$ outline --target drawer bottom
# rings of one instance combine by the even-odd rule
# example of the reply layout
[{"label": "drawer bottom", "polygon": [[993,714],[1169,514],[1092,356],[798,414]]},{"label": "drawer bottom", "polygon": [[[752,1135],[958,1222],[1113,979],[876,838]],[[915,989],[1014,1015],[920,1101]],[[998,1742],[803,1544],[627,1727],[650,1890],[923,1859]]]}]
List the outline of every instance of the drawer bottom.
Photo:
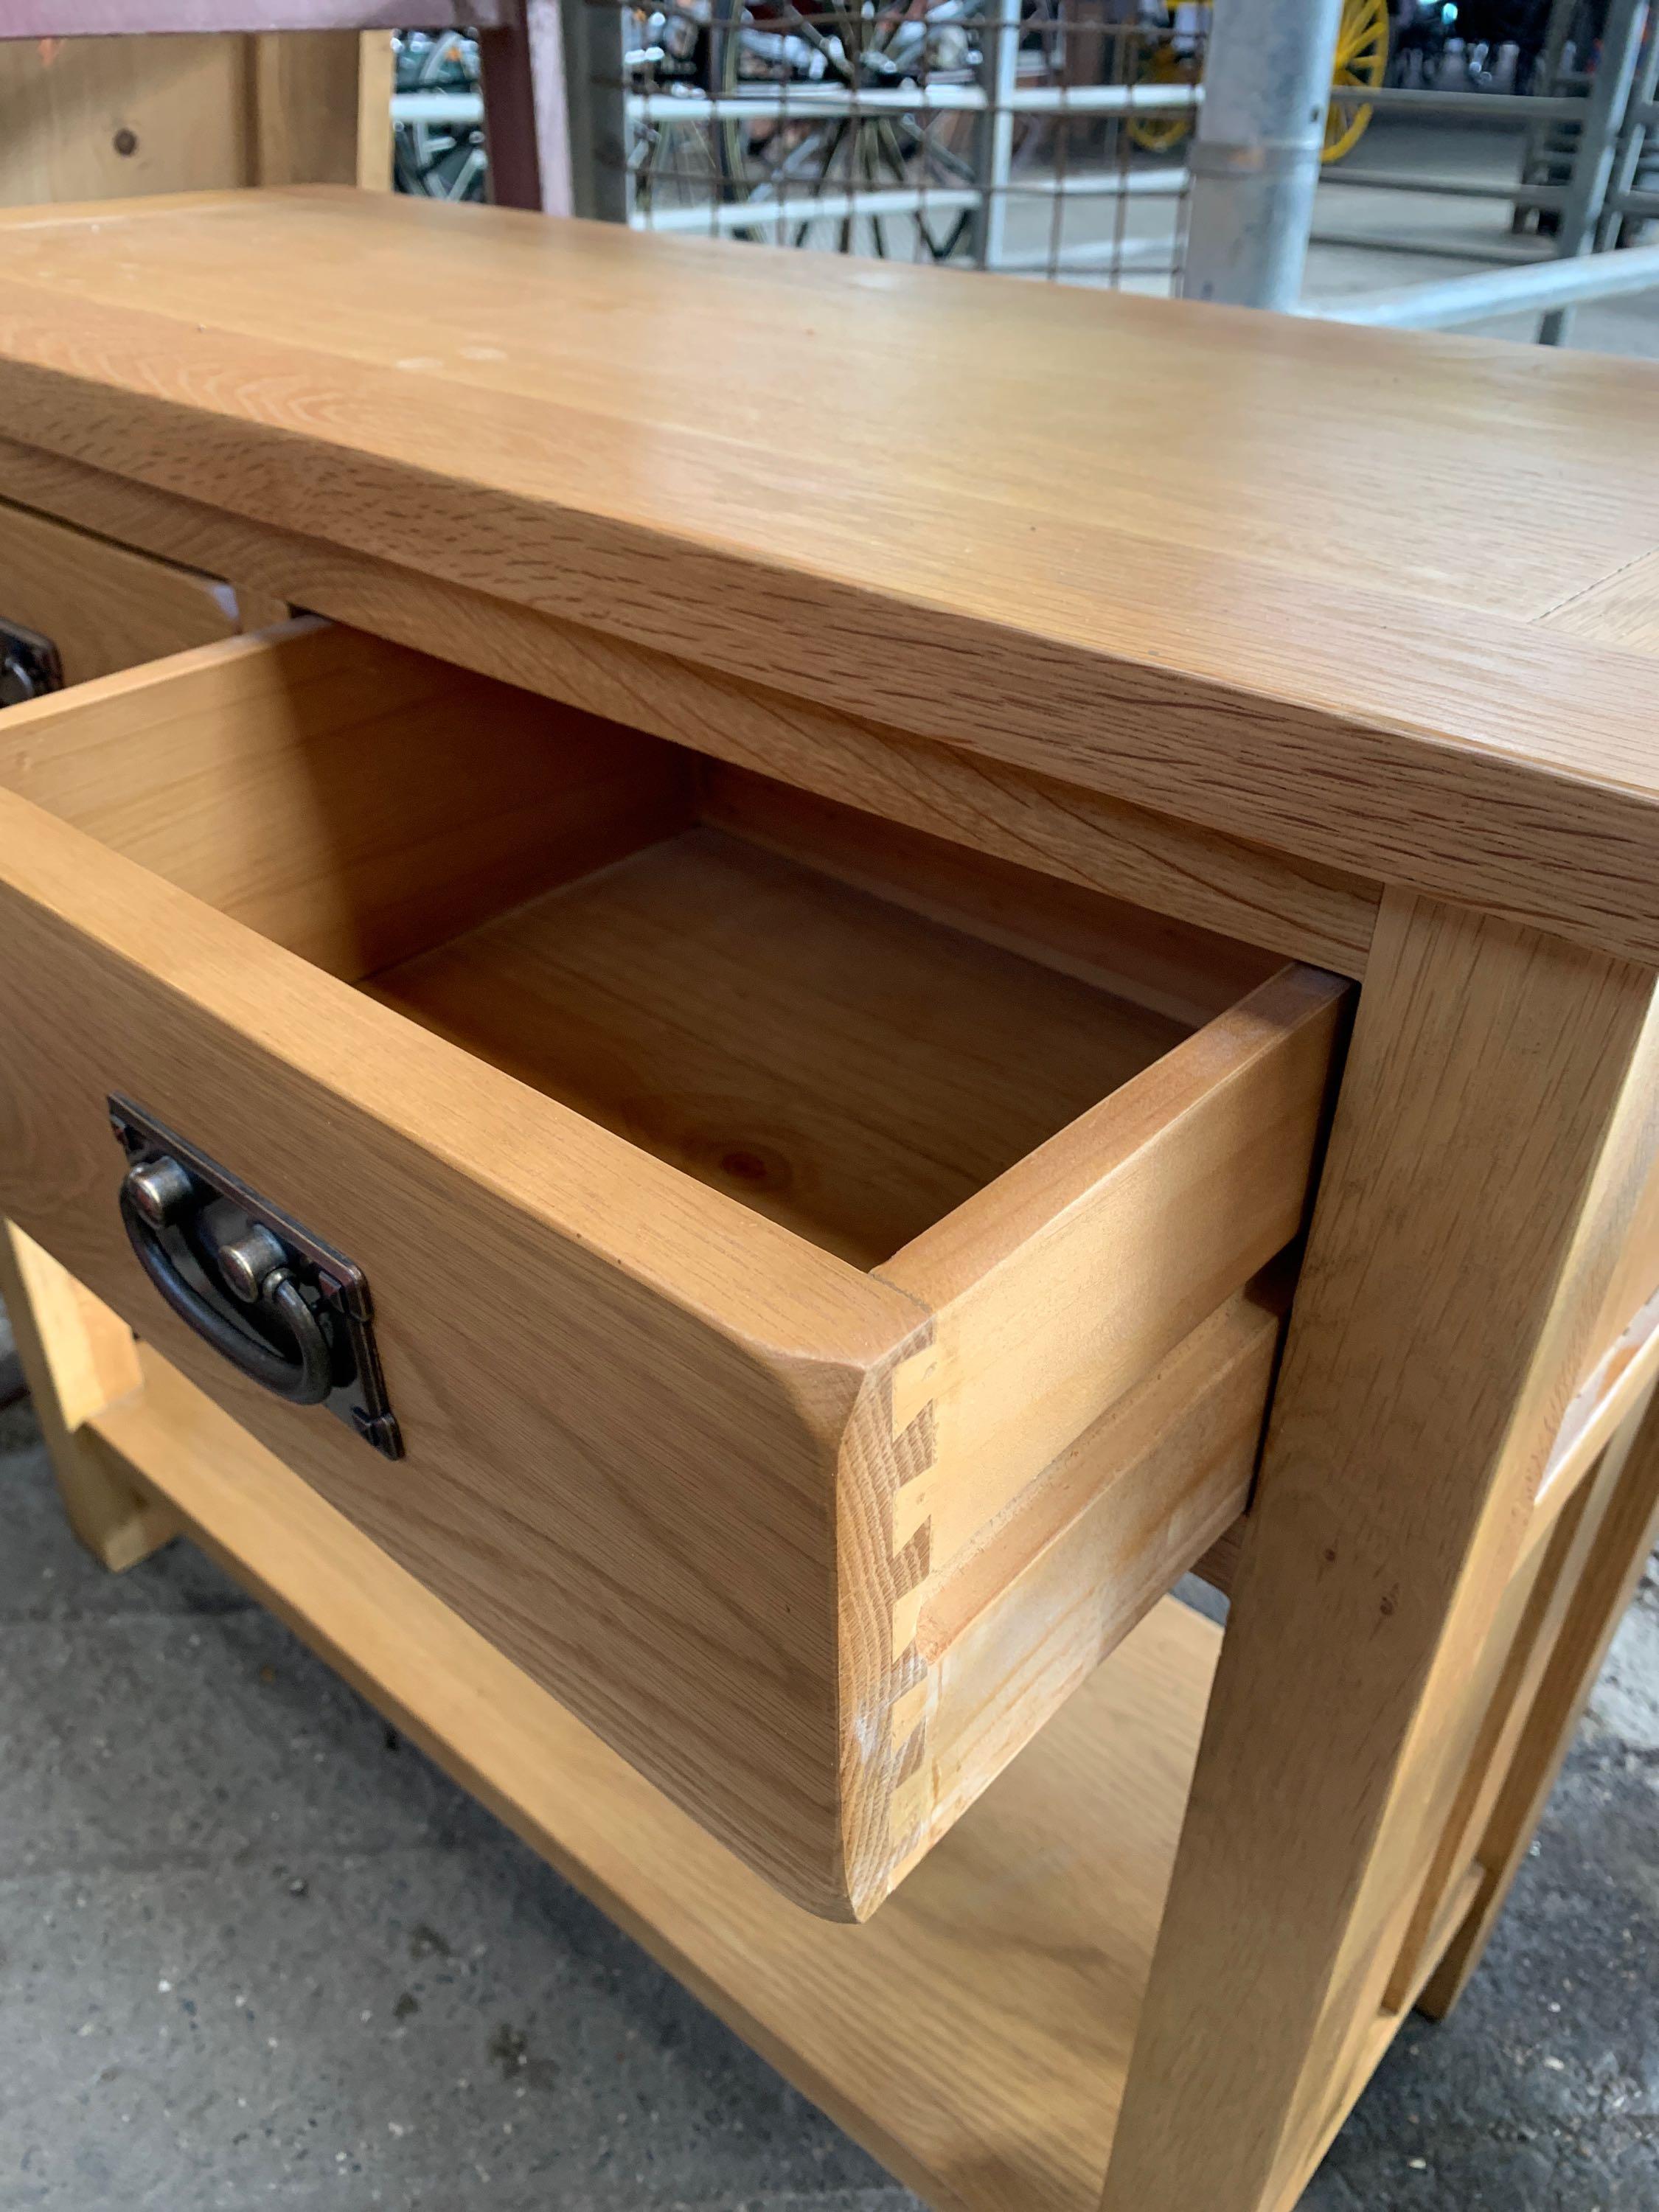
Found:
[{"label": "drawer bottom", "polygon": [[373,996],[638,1146],[862,1268],[875,1267],[1179,1042],[1189,1025],[838,880],[828,872],[717,827],[687,826],[367,981]]}]

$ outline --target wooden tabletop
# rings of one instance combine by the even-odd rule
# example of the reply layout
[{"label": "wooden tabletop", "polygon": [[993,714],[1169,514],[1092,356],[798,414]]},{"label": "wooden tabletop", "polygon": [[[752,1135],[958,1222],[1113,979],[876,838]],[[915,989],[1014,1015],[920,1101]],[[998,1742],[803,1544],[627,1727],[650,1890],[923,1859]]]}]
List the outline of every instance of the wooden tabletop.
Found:
[{"label": "wooden tabletop", "polygon": [[1659,368],[1619,359],[1330,324],[701,240],[668,240],[505,212],[317,187],[35,210],[3,217],[8,280],[0,298],[0,431],[69,459],[559,616],[900,731],[940,739],[1330,864],[1492,908],[1645,961],[1659,960],[1659,762],[1653,708],[1659,614]]}]

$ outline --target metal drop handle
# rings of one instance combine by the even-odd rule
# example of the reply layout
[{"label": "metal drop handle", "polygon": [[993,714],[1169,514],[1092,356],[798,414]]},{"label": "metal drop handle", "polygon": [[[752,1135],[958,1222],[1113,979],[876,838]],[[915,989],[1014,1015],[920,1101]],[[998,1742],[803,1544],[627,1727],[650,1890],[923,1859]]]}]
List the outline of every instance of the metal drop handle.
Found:
[{"label": "metal drop handle", "polygon": [[204,1297],[179,1270],[163,1241],[162,1231],[182,1207],[197,1202],[194,1180],[173,1158],[165,1157],[131,1166],[120,1186],[120,1210],[124,1225],[138,1262],[165,1301],[196,1333],[251,1379],[291,1403],[301,1406],[322,1404],[334,1386],[330,1347],[323,1328],[283,1261],[286,1256],[276,1238],[261,1231],[226,1249],[223,1271],[228,1286],[241,1301],[276,1323],[276,1334],[292,1340],[293,1354],[288,1357],[250,1328],[244,1328]]}]

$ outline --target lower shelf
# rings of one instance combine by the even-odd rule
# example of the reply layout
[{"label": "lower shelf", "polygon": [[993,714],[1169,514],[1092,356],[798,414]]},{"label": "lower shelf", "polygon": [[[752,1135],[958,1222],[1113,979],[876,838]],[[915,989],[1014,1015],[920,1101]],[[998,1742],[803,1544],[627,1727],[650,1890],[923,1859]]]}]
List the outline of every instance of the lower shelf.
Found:
[{"label": "lower shelf", "polygon": [[173,1507],[188,1532],[416,1741],[912,2187],[942,2206],[969,2212],[1095,2212],[1221,1638],[1215,1626],[1169,1599],[1157,1607],[864,1928],[832,1924],[796,1910],[752,1875],[147,1347],[140,1347],[146,1384],[81,1431],[122,1474]]}]

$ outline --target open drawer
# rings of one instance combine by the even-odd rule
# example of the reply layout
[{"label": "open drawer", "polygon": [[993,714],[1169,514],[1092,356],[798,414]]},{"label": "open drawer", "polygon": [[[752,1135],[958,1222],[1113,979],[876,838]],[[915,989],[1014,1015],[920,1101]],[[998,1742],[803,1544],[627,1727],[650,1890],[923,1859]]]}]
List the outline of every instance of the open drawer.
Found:
[{"label": "open drawer", "polygon": [[[1338,980],[834,805],[357,634],[305,621],[85,684],[0,716],[0,1207],[390,1553],[787,1894],[821,1914],[860,1918],[1247,1501],[1284,1300],[1269,1267],[1301,1229],[1346,995]],[[328,1403],[296,1405],[247,1379],[159,1295],[139,1256],[182,1233],[154,1176],[146,1231],[110,1121],[110,1099],[132,1103],[132,1161],[148,1172],[180,1139],[186,1232],[172,1272],[227,1329],[240,1310],[212,1266],[264,1211],[283,1245],[295,1354],[308,1325],[333,1362]],[[345,1329],[331,1251],[362,1270],[391,1431],[374,1431]],[[241,1321],[280,1359],[282,1315],[247,1307]]]}]

